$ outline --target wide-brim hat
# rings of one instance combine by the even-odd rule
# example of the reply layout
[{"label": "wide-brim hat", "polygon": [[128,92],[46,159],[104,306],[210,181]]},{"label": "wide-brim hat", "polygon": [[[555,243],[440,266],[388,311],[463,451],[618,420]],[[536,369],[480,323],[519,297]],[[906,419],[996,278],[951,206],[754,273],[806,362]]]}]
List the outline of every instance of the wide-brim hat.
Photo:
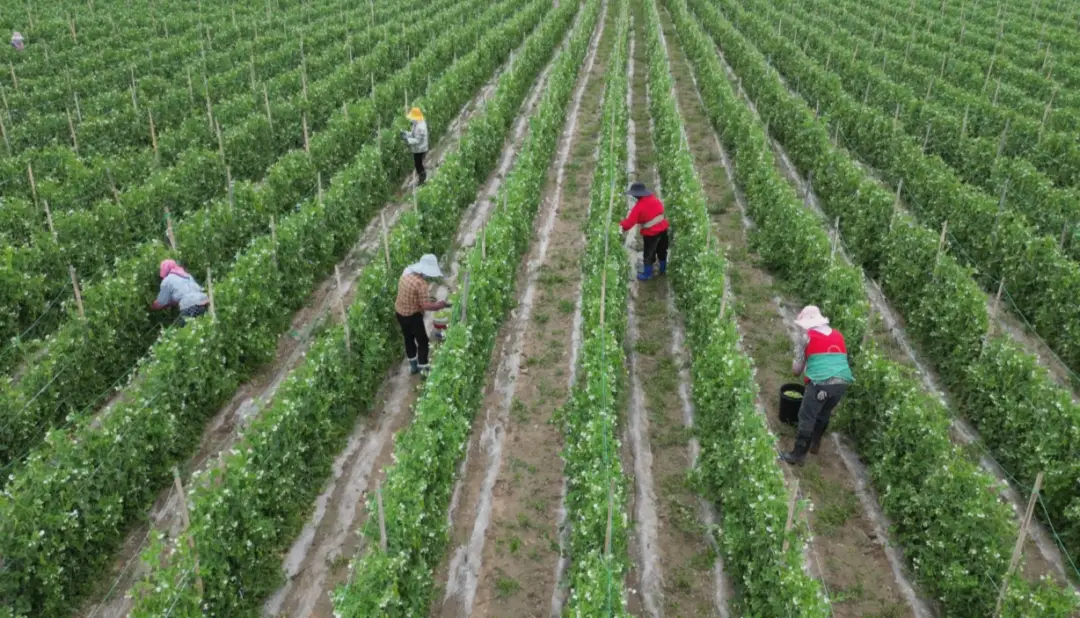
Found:
[{"label": "wide-brim hat", "polygon": [[644,183],[636,182],[631,185],[629,190],[627,191],[627,195],[639,198],[651,196],[652,192],[648,189]]},{"label": "wide-brim hat", "polygon": [[795,319],[795,323],[803,329],[808,330],[818,327],[829,325],[829,319],[822,315],[820,310],[817,306],[811,305],[803,308]]},{"label": "wide-brim hat", "polygon": [[423,114],[419,107],[412,107],[406,115],[407,119],[418,122],[424,120]]},{"label": "wide-brim hat", "polygon": [[425,277],[434,278],[441,278],[443,274],[440,268],[436,257],[432,254],[426,254],[416,263],[408,268],[413,272],[420,274]]}]

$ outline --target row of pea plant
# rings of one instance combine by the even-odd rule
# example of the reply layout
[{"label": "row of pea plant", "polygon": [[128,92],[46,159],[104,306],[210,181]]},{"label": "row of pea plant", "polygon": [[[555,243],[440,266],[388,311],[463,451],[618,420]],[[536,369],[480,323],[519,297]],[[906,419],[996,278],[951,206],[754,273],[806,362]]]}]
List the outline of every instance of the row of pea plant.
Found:
[{"label": "row of pea plant", "polygon": [[[949,440],[949,410],[922,390],[914,375],[871,345],[852,347],[857,381],[838,416],[838,422],[854,439],[861,456],[870,464],[871,480],[887,513],[893,520],[892,534],[902,545],[921,586],[940,601],[949,614],[976,616],[990,614],[1007,567],[1007,555],[1018,531],[1012,510],[995,496],[994,481]],[[665,0],[694,68],[708,115],[726,149],[733,153],[736,180],[746,194],[748,213],[756,223],[752,241],[767,265],[807,301],[820,302],[855,342],[865,330],[868,302],[862,286],[862,270],[830,258],[830,240],[817,216],[807,209],[779,171],[763,127],[726,78],[714,45],[687,10],[684,0]],[[1021,615],[1040,607],[1048,615],[1067,615],[1071,605],[1060,590],[1048,585],[1034,593],[1018,578],[1010,579],[1009,615]],[[852,169],[853,163],[833,151],[824,151],[816,156],[827,158],[834,167]],[[717,31],[733,48],[746,45],[735,32]],[[898,237],[913,234],[913,227],[897,224],[890,233]],[[802,117],[802,127],[813,126],[812,118]],[[849,194],[828,192],[827,200]],[[731,57],[743,52],[725,49]],[[824,187],[836,186],[822,179]]]},{"label": "row of pea plant", "polygon": [[[849,93],[875,105],[885,114],[896,114],[898,124],[914,138],[924,141],[927,152],[939,155],[967,182],[998,198],[1005,197],[1004,206],[1028,219],[1036,231],[1060,244],[1063,228],[1069,241],[1080,215],[1080,194],[1073,187],[1080,178],[1080,164],[1060,186],[1036,167],[1040,157],[1024,150],[1038,143],[1052,145],[1062,140],[1046,134],[1040,141],[1028,141],[1023,134],[1013,134],[1015,124],[1008,120],[983,122],[985,117],[1002,109],[985,103],[989,110],[970,104],[975,95],[955,93],[936,81],[932,87],[926,80],[904,77],[891,77],[879,68],[875,58],[864,56],[852,59],[844,52],[866,42],[837,32],[832,21],[825,17],[804,15],[797,31],[803,39],[802,47],[810,54],[830,58],[830,71],[840,77]],[[1080,254],[1080,245],[1073,243],[1061,248],[1075,260]],[[1056,151],[1051,157],[1055,161],[1066,160]],[[1076,148],[1071,134],[1066,137],[1071,147]],[[926,98],[928,89],[933,91],[933,98]],[[1080,163],[1080,151],[1078,147],[1076,160]],[[1004,132],[1006,121],[1010,128]]]},{"label": "row of pea plant", "polygon": [[[389,234],[391,265],[377,261],[364,268],[355,300],[347,315],[351,335],[347,346],[343,327],[332,327],[317,340],[302,366],[287,379],[275,401],[246,432],[243,441],[212,470],[196,478],[191,495],[193,518],[191,528],[174,541],[165,568],[154,571],[143,586],[135,616],[156,616],[167,607],[175,607],[173,616],[199,615],[202,607],[211,615],[227,616],[256,608],[280,581],[280,556],[294,536],[317,493],[329,475],[331,463],[360,411],[366,411],[372,404],[387,367],[398,357],[392,308],[397,273],[415,257],[420,245],[442,245],[446,239],[425,237],[417,212],[409,212]],[[545,46],[549,53],[554,47],[546,36],[567,24],[574,11],[566,9],[550,18],[503,80],[523,83],[537,74]],[[189,547],[199,548],[198,557],[205,590],[201,598],[195,588],[194,557]],[[246,520],[266,523],[237,530],[231,526],[237,507],[244,509]],[[485,124],[482,118],[472,120],[461,147],[479,144],[473,130]],[[159,565],[160,545],[146,552],[147,563]],[[424,216],[434,214],[428,207],[436,191],[425,187]],[[497,94],[488,110],[501,109],[510,103]],[[442,166],[430,186],[461,179],[443,180],[446,166]]]},{"label": "row of pea plant", "polygon": [[[397,27],[382,26],[369,33],[381,36],[381,41],[353,63],[341,64],[331,76],[312,82],[310,99],[297,90],[292,100],[280,101],[272,118],[245,107],[252,117],[222,136],[221,148],[215,152],[195,142],[181,154],[175,167],[158,170],[142,185],[134,186],[113,201],[100,201],[94,208],[55,214],[53,221],[55,239],[45,227],[39,230],[34,243],[13,249],[0,266],[0,284],[12,304],[0,309],[15,314],[3,327],[6,337],[18,333],[19,340],[7,343],[0,367],[12,366],[26,353],[40,346],[40,340],[76,312],[71,302],[66,311],[42,309],[52,299],[74,297],[66,267],[73,266],[80,277],[100,277],[110,269],[122,273],[125,262],[154,244],[151,238],[163,239],[171,223],[178,250],[182,253],[193,237],[184,230],[192,225],[205,226],[206,210],[203,205],[217,198],[228,198],[231,178],[255,181],[274,176],[274,162],[293,149],[309,148],[318,170],[326,179],[358,150],[358,143],[372,138],[376,129],[361,122],[370,116],[355,108],[372,93],[370,88],[406,64],[409,58],[401,43],[412,39],[429,40],[463,7],[460,1],[443,0],[428,8],[436,11],[395,36],[390,33]],[[351,131],[351,142],[327,142],[324,132]],[[219,245],[227,257],[236,253],[230,245]],[[274,209],[261,216],[263,229]],[[398,108],[391,106],[380,111],[384,114]],[[280,206],[283,210],[296,205],[290,202]],[[205,131],[207,122],[198,122]]]},{"label": "row of pea plant", "polygon": [[[151,315],[146,308],[157,287],[156,266],[165,256],[175,256],[194,273],[204,273],[212,266],[220,276],[251,239],[268,231],[271,215],[286,215],[305,199],[318,194],[319,178],[326,179],[353,158],[363,145],[370,143],[380,126],[388,126],[402,115],[399,105],[408,91],[422,93],[428,79],[452,63],[455,55],[474,43],[480,28],[494,25],[518,8],[516,1],[489,6],[472,24],[464,24],[465,12],[460,13],[464,29],[445,30],[449,17],[418,23],[407,35],[442,31],[421,54],[377,86],[373,94],[338,113],[312,142],[310,153],[294,149],[271,167],[261,188],[247,182],[237,183],[228,198],[216,200],[176,227],[177,251],[171,251],[157,241],[144,244],[136,255],[120,263],[114,275],[83,289],[84,320],[75,312],[54,336],[47,339],[47,348],[17,384],[4,386],[0,417],[11,428],[0,437],[0,463],[9,464],[34,445],[51,426],[62,424],[69,415],[84,416],[95,411],[114,383],[124,377],[158,337],[161,323],[168,317]],[[405,59],[402,50],[390,51],[401,39],[394,39],[363,63],[373,71],[381,61],[388,72]],[[399,170],[409,157],[400,147],[386,149],[384,167]],[[431,118],[434,131],[443,131],[453,116]],[[479,0],[473,0],[457,8],[477,10],[483,5]],[[397,61],[388,63],[387,52]]]},{"label": "row of pea plant", "polygon": [[[138,377],[121,402],[97,423],[84,422],[69,431],[51,433],[22,469],[14,474],[0,500],[0,550],[5,560],[0,576],[0,605],[31,615],[61,615],[89,588],[133,524],[142,517],[157,492],[168,484],[171,466],[188,458],[197,444],[204,423],[231,397],[240,383],[274,356],[279,335],[288,329],[293,312],[302,305],[317,282],[354,243],[359,229],[370,219],[411,166],[401,154],[394,128],[387,128],[381,140],[365,145],[352,163],[332,181],[325,199],[309,198],[279,224],[275,233],[259,237],[243,251],[232,271],[215,289],[216,318],[195,320],[188,327],[166,331],[140,368]],[[434,140],[445,134],[450,121],[551,8],[546,0],[510,4],[512,17],[490,12],[446,32],[459,38],[459,59],[444,71],[423,97]],[[434,59],[423,55],[417,60],[434,63]]]},{"label": "row of pea plant", "polygon": [[[251,50],[242,60],[225,55],[179,75],[192,75],[192,88],[185,83],[172,87],[148,78],[137,79],[138,87],[110,92],[100,107],[80,96],[80,108],[73,113],[70,127],[64,114],[64,138],[39,148],[24,150],[0,160],[0,177],[5,180],[6,196],[34,202],[34,231],[45,230],[45,217],[40,201],[47,201],[54,212],[89,209],[99,200],[114,198],[113,188],[120,192],[144,182],[155,171],[174,165],[185,151],[196,147],[217,150],[217,124],[225,137],[252,116],[266,118],[268,106],[282,120],[305,111],[315,117],[314,103],[298,96],[350,60],[349,46],[355,44],[359,56],[366,48],[363,42],[383,38],[379,26],[364,24],[354,32],[342,21],[351,15],[342,13],[340,5],[330,4],[324,14],[304,26],[302,33],[276,33],[257,55]],[[404,1],[380,7],[379,24],[398,19],[404,10],[416,7]],[[235,164],[237,177],[243,177],[243,157]],[[355,8],[352,20],[369,11]],[[280,106],[296,98],[291,107]],[[319,119],[308,118],[314,125]]]},{"label": "row of pea plant", "polygon": [[755,13],[724,9],[729,18],[756,37],[769,34],[758,43],[794,86],[825,113],[833,126],[842,129],[842,142],[865,162],[876,167],[885,179],[895,186],[903,179],[902,194],[908,206],[927,224],[939,229],[948,221],[947,234],[962,261],[976,268],[978,278],[992,294],[1003,277],[1017,308],[1031,319],[1035,329],[1070,367],[1080,369],[1080,341],[1070,333],[1080,332],[1080,317],[1070,299],[1080,296],[1080,265],[1061,254],[1056,239],[1046,238],[1031,228],[1025,218],[1008,208],[999,208],[999,199],[974,190],[940,159],[923,154],[920,141],[895,128],[892,116],[871,108],[845,93],[838,78],[806,57],[798,47],[779,35]]},{"label": "row of pea plant", "polygon": [[618,432],[626,375],[623,341],[627,324],[629,262],[617,226],[625,207],[628,120],[627,104],[629,45],[629,3],[621,0],[610,4],[616,18],[614,45],[608,59],[596,155],[585,234],[587,249],[582,261],[582,335],[579,377],[561,414],[565,445],[562,453],[567,489],[565,500],[570,562],[566,575],[569,592],[565,613],[578,616],[627,616],[624,579],[629,567],[627,497],[628,483],[621,466]]},{"label": "row of pea plant", "polygon": [[[985,297],[972,282],[970,272],[939,247],[939,233],[920,226],[894,208],[892,195],[831,144],[824,123],[811,122],[813,114],[801,99],[793,95],[757,61],[763,59],[748,43],[738,50],[723,37],[735,30],[714,7],[706,7],[693,0],[694,7],[741,76],[763,115],[802,171],[813,172],[813,183],[829,216],[840,217],[840,225],[854,259],[880,282],[886,294],[904,316],[908,328],[937,367],[954,400],[957,411],[974,423],[986,444],[1005,468],[1026,487],[1031,487],[1039,471],[1047,473],[1042,495],[1047,510],[1038,509],[1039,516],[1053,521],[1070,555],[1080,551],[1080,502],[1073,483],[1080,474],[1080,466],[1071,455],[1079,442],[1075,427],[1080,426],[1080,407],[1072,401],[1068,391],[1056,385],[1037,359],[1005,336],[990,337],[985,346],[990,322]],[[815,69],[809,60],[794,55],[784,68],[836,85],[836,78]],[[890,121],[879,117],[880,123],[861,126],[858,130],[886,144]],[[778,43],[762,30],[751,28],[748,14],[742,20],[758,45]],[[1022,263],[1024,252],[1017,252],[1011,264]],[[920,175],[932,187],[945,184]],[[821,152],[837,152],[826,159]],[[736,10],[733,5],[725,4],[725,10]],[[746,41],[741,35],[732,41]],[[1064,287],[1053,292],[1067,293]],[[774,63],[782,57],[774,53]]]},{"label": "row of pea plant", "polygon": [[[204,86],[203,77],[217,88],[248,83],[252,58],[258,51],[270,51],[267,46],[290,42],[295,54],[298,40],[312,19],[344,18],[344,6],[332,2],[313,8],[306,3],[285,8],[270,15],[260,12],[242,13],[239,19],[231,21],[229,7],[215,5],[212,14],[198,17],[176,6],[169,9],[183,16],[188,27],[150,41],[138,41],[140,30],[130,26],[107,33],[94,44],[93,35],[83,32],[83,41],[74,52],[75,58],[59,58],[48,51],[49,43],[24,30],[29,41],[26,53],[5,53],[12,60],[5,74],[5,130],[9,140],[3,145],[13,153],[23,153],[55,143],[71,144],[71,125],[78,127],[85,117],[91,119],[88,133],[79,140],[85,152],[110,153],[125,145],[149,144],[146,128],[145,106],[160,112],[162,124],[171,126],[187,116],[168,113],[188,108],[189,77],[194,86]],[[46,75],[32,76],[33,68],[17,61],[27,57],[42,59],[52,72]],[[355,6],[355,21],[368,22],[369,7]],[[116,132],[121,141],[107,139]],[[125,45],[129,38],[136,40],[135,45]],[[194,109],[200,101],[190,101]]]},{"label": "row of pea plant", "polygon": [[[473,415],[481,400],[492,349],[499,328],[514,301],[514,283],[520,258],[527,249],[547,174],[565,119],[565,111],[599,14],[599,1],[592,0],[585,5],[546,83],[544,97],[530,121],[531,131],[500,193],[499,203],[486,227],[484,245],[472,247],[463,263],[469,278],[468,290],[457,296],[454,319],[421,394],[413,408],[413,422],[395,442],[395,462],[387,471],[383,491],[386,526],[386,550],[381,550],[377,508],[373,500],[368,500],[369,524],[363,530],[366,547],[350,566],[350,579],[333,593],[335,612],[342,617],[415,615],[426,612],[433,592],[432,576],[449,543],[446,517],[458,463],[466,450]],[[508,78],[482,123],[490,128],[503,127],[496,135],[506,136],[530,81],[562,38],[566,25],[542,32],[513,74]],[[495,162],[493,158],[475,174],[461,170],[467,178],[466,188],[454,189],[455,176],[444,176],[451,197],[449,217],[469,203]],[[419,235],[437,249],[449,245],[452,228],[433,234],[429,231]],[[490,139],[477,136],[477,154],[462,148],[462,165],[488,147],[480,143]],[[578,5],[561,17],[572,17]]]},{"label": "row of pea plant", "polygon": [[[682,120],[678,109],[656,5],[648,0],[645,8],[648,55],[650,109],[659,172],[675,235],[671,272],[677,303],[686,318],[697,427],[702,449],[694,477],[707,498],[721,506],[720,545],[725,555],[725,567],[733,581],[740,582],[739,601],[743,612],[750,615],[793,616],[826,616],[829,610],[819,584],[804,572],[803,548],[805,532],[800,525],[785,533],[788,497],[783,474],[776,459],[775,437],[770,432],[765,418],[755,407],[757,392],[751,359],[740,349],[738,328],[732,311],[725,311],[724,293],[727,263],[721,248],[713,241],[705,194],[684,140]],[[858,323],[858,316],[851,316],[852,323]]]}]

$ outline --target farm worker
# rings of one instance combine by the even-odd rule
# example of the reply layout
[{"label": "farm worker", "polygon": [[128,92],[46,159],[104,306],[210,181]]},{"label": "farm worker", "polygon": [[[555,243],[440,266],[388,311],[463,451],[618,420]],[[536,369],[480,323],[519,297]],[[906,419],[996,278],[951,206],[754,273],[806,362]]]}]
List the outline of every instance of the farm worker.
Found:
[{"label": "farm worker", "polygon": [[435,255],[426,254],[417,262],[407,267],[400,277],[395,305],[396,316],[404,337],[406,353],[412,375],[428,372],[429,340],[423,317],[424,312],[441,310],[451,305],[445,301],[430,302],[428,280],[443,277]]},{"label": "farm worker", "polygon": [[643,183],[634,182],[626,194],[637,199],[636,203],[628,215],[621,223],[622,230],[628,231],[635,225],[640,225],[640,232],[644,240],[643,255],[643,271],[636,276],[641,281],[649,280],[653,275],[653,264],[659,257],[659,274],[664,275],[666,271],[669,242],[669,224],[664,215],[664,205]]},{"label": "farm worker", "polygon": [[25,46],[24,38],[22,34],[18,31],[14,31],[11,39],[11,43],[12,47],[19,51],[23,51]]},{"label": "farm worker", "polygon": [[401,133],[413,154],[415,168],[418,178],[418,187],[426,182],[426,171],[424,165],[424,159],[429,149],[428,128],[420,107],[414,107],[405,115],[411,122],[411,131]]},{"label": "farm worker", "polygon": [[793,375],[805,375],[806,388],[799,412],[796,440],[793,451],[781,453],[780,458],[791,464],[802,465],[808,451],[817,454],[823,436],[829,424],[832,412],[854,379],[848,363],[845,340],[840,331],[832,328],[817,306],[809,305],[798,314],[795,321],[801,330],[801,337],[792,366]]},{"label": "farm worker", "polygon": [[165,259],[160,266],[159,273],[161,280],[159,296],[151,305],[151,310],[160,310],[168,307],[177,306],[180,311],[180,322],[181,326],[185,325],[185,318],[195,318],[203,315],[208,311],[209,299],[195,280],[180,266],[173,259]]}]

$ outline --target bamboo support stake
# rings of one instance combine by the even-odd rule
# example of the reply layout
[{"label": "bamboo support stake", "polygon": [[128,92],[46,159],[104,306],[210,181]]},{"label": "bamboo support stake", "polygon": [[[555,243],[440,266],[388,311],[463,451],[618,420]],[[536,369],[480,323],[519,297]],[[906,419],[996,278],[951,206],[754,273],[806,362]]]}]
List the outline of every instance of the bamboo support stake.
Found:
[{"label": "bamboo support stake", "polygon": [[900,103],[896,103],[893,121],[893,132],[897,131],[898,127],[900,108]]},{"label": "bamboo support stake", "polygon": [[225,153],[224,149],[222,132],[220,126],[218,122],[215,117],[213,120],[213,128],[215,132],[217,139],[219,147],[219,153],[223,161],[225,160]]},{"label": "bamboo support stake", "polygon": [[306,73],[306,65],[302,65],[301,69],[302,85],[302,92],[304,101],[308,101],[308,85]]},{"label": "bamboo support stake", "polygon": [[381,481],[377,480],[376,483],[376,500],[380,534],[380,547],[384,554],[387,550],[387,539],[385,519],[382,496]]},{"label": "bamboo support stake", "polygon": [[214,129],[214,123],[213,108],[211,98],[209,91],[208,81],[204,72],[203,76],[204,88],[204,92],[209,128],[212,132]]},{"label": "bamboo support stake", "polygon": [[961,128],[960,139],[962,140],[965,138],[969,119],[969,105],[966,105]]},{"label": "bamboo support stake", "polygon": [[152,144],[153,150],[155,154],[155,159],[157,159],[159,155],[158,145],[156,135],[156,130],[154,121],[152,113],[152,109],[148,108],[148,115],[150,135],[152,140]]},{"label": "bamboo support stake", "polygon": [[998,150],[997,148],[996,158],[1000,158],[1005,148],[1010,127],[1011,119],[1010,117],[1007,121],[999,141]]},{"label": "bamboo support stake", "polygon": [[336,304],[343,325],[345,346],[347,351],[351,353],[351,342],[350,331],[346,312],[344,304],[344,296],[345,292],[342,284],[339,265],[335,265],[335,277],[337,292]]},{"label": "bamboo support stake", "polygon": [[85,319],[85,312],[82,299],[81,289],[80,289],[77,275],[74,266],[69,264],[68,268],[73,287],[78,311],[81,319]]},{"label": "bamboo support stake", "polygon": [[614,491],[614,478],[610,476],[609,481],[608,506],[607,521],[606,526],[604,551],[606,556],[610,556],[611,552],[611,541],[613,521],[613,517],[614,501],[613,497]]},{"label": "bamboo support stake", "polygon": [[111,169],[106,166],[106,174],[115,203],[118,205],[120,204],[120,196],[111,173]]},{"label": "bamboo support stake", "polygon": [[935,261],[934,271],[936,276],[936,270],[941,258],[942,253],[944,249],[947,232],[947,220],[944,220],[942,226]]},{"label": "bamboo support stake", "polygon": [[319,204],[322,205],[324,197],[323,185],[321,171],[317,173],[317,199]]},{"label": "bamboo support stake", "polygon": [[[9,66],[12,79],[15,90],[18,91],[19,89],[19,84],[13,64],[9,61]],[[5,105],[6,108],[6,102]]]},{"label": "bamboo support stake", "polygon": [[9,156],[11,155],[12,151],[11,146],[7,132],[5,124],[2,117],[0,117],[0,135],[1,133]]},{"label": "bamboo support stake", "polygon": [[481,235],[481,252],[482,260],[486,260],[486,233],[487,227],[486,225],[482,228]]},{"label": "bamboo support stake", "polygon": [[304,148],[306,153],[310,155],[310,145],[308,127],[307,116],[305,111],[302,116],[303,133],[304,141]]},{"label": "bamboo support stake", "polygon": [[995,89],[992,101],[992,105],[995,106],[997,105],[998,96],[1000,91],[1001,85],[1001,80],[999,77],[997,80]]},{"label": "bamboo support stake", "polygon": [[389,271],[391,263],[387,227],[384,213],[380,211],[380,222],[382,243],[384,251],[386,263]]},{"label": "bamboo support stake", "polygon": [[1003,578],[994,613],[995,618],[1000,616],[1001,609],[1008,590],[1009,581],[1019,564],[1028,529],[1033,515],[1035,504],[1042,486],[1044,473],[1040,471],[1036,478],[1035,484],[1031,493],[1025,514],[1021,524],[1017,540],[1008,569]]},{"label": "bamboo support stake", "polygon": [[257,92],[257,84],[255,66],[255,62],[253,53],[252,53],[249,64],[250,70],[250,78],[251,88],[253,92]]},{"label": "bamboo support stake", "polygon": [[58,235],[56,231],[50,209],[47,200],[42,200],[48,228],[54,241],[54,243],[59,244]]},{"label": "bamboo support stake", "polygon": [[794,518],[798,495],[799,483],[799,479],[795,479],[794,485],[788,503],[788,513],[785,526],[784,539],[781,551],[786,552],[789,547],[789,536],[794,524]]},{"label": "bamboo support stake", "polygon": [[30,185],[32,190],[32,194],[35,204],[39,202],[36,188],[36,184],[32,168],[32,164],[28,163],[28,176]]},{"label": "bamboo support stake", "polygon": [[69,110],[66,109],[67,123],[68,121],[70,135],[72,139],[73,149],[77,155],[79,150],[76,132],[74,128],[74,124]]},{"label": "bamboo support stake", "polygon": [[213,289],[213,284],[211,268],[207,266],[207,286],[209,302],[209,311],[212,317],[216,322],[216,310]]},{"label": "bamboo support stake", "polygon": [[138,112],[137,86],[134,74],[134,67],[131,67],[131,77],[130,90],[133,108],[136,113]]},{"label": "bamboo support stake", "polygon": [[78,42],[77,39],[77,34],[75,22],[73,17],[69,14],[68,18],[68,22],[69,28],[73,41],[77,46]]},{"label": "bamboo support stake", "polygon": [[176,251],[176,243],[173,222],[171,216],[171,212],[169,207],[165,207],[164,211],[166,220],[166,233],[170,246],[173,251]]},{"label": "bamboo support stake", "polygon": [[235,209],[235,200],[234,185],[233,180],[231,177],[231,170],[230,166],[226,165],[225,169],[229,204],[231,209]]},{"label": "bamboo support stake", "polygon": [[193,86],[191,78],[190,67],[185,67],[188,87],[189,101],[191,105],[194,105],[195,101],[193,90]]},{"label": "bamboo support stake", "polygon": [[268,92],[265,83],[263,86],[264,104],[268,122],[271,131],[273,131],[273,124],[272,119],[271,110],[268,98]]},{"label": "bamboo support stake", "polygon": [[927,128],[922,145],[922,151],[924,155],[927,149],[932,128],[932,122],[927,124]]},{"label": "bamboo support stake", "polygon": [[839,242],[839,227],[840,217],[836,217],[834,224],[832,238],[832,242],[830,260],[831,262],[835,262],[835,257],[837,249]]},{"label": "bamboo support stake", "polygon": [[1067,235],[1069,227],[1069,223],[1067,222],[1063,224],[1059,245],[1059,250],[1064,250],[1067,238]]},{"label": "bamboo support stake", "polygon": [[83,122],[83,118],[81,112],[81,107],[79,97],[77,92],[73,92],[73,96],[78,119],[81,124]]},{"label": "bamboo support stake", "polygon": [[[175,465],[173,468],[174,486],[176,492],[179,500],[182,524],[184,532],[188,531],[190,527],[190,515],[187,503],[187,499],[178,469]],[[199,557],[196,547],[194,537],[188,533],[187,536],[188,545],[193,554],[194,562],[195,586],[200,598],[202,598],[204,591],[204,587],[200,572]]]}]

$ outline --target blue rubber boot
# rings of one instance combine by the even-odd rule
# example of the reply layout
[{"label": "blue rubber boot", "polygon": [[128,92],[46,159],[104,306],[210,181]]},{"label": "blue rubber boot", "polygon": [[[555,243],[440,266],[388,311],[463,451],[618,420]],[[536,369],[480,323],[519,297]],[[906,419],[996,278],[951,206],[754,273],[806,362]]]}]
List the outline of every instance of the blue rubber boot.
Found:
[{"label": "blue rubber boot", "polygon": [[663,260],[659,261],[659,274],[662,275],[666,275],[666,271],[667,265],[666,260]]},{"label": "blue rubber boot", "polygon": [[419,366],[417,359],[409,359],[410,369],[410,375],[416,375],[420,373],[421,369]]},{"label": "blue rubber boot", "polygon": [[644,264],[642,272],[638,273],[637,279],[641,281],[646,281],[652,278],[653,274],[653,264]]}]

